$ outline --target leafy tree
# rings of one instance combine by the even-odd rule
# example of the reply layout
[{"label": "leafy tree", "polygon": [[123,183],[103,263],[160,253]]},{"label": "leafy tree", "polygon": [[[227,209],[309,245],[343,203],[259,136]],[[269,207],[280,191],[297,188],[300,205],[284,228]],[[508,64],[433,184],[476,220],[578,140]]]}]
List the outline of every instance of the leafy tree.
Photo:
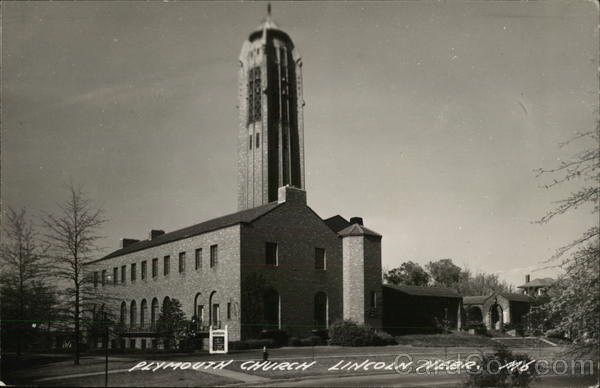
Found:
[{"label": "leafy tree", "polygon": [[45,250],[40,247],[33,224],[27,217],[25,209],[17,211],[9,207],[5,219],[3,242],[0,246],[0,250],[2,265],[0,294],[2,301],[2,323],[3,345],[16,341],[17,355],[20,359],[23,345],[23,339],[31,339],[34,331],[31,323],[44,322],[48,323],[53,320],[57,301],[54,289],[45,283],[48,267],[44,257]]},{"label": "leafy tree", "polygon": [[170,299],[166,299],[161,308],[158,319],[156,324],[158,336],[164,341],[165,347],[169,347],[171,344],[186,338],[190,324],[186,319],[185,314],[182,310],[180,300],[172,298]]},{"label": "leafy tree", "polygon": [[385,272],[384,275],[384,280],[393,284],[398,284],[420,286],[425,286],[429,283],[430,275],[417,263],[410,261],[408,261],[403,263],[398,267]]},{"label": "leafy tree", "polygon": [[43,223],[47,229],[46,238],[55,265],[53,267],[54,273],[68,284],[62,292],[65,300],[65,311],[69,321],[73,323],[74,335],[74,362],[78,366],[80,357],[81,324],[84,313],[91,313],[94,306],[102,302],[102,296],[95,290],[91,275],[86,264],[93,259],[92,255],[98,251],[97,243],[100,238],[99,230],[105,221],[103,210],[96,207],[83,191],[81,187],[76,187],[71,183],[67,188],[69,197],[59,205],[59,211],[55,214],[46,214],[43,218]]},{"label": "leafy tree", "polygon": [[[593,224],[579,238],[559,248],[549,261],[563,260],[561,264],[566,273],[558,279],[551,294],[551,299],[544,307],[548,320],[555,322],[556,330],[566,332],[574,341],[574,350],[578,352],[594,352],[598,357],[599,337],[598,333],[599,321],[599,276],[598,263],[600,258],[599,247],[600,230],[598,224]],[[586,205],[592,205],[592,214],[597,214],[599,209],[600,189],[600,148],[598,144],[600,137],[600,126],[597,122],[595,129],[578,135],[560,145],[562,147],[576,143],[588,142],[568,160],[562,162],[554,168],[537,170],[537,176],[551,176],[552,182],[544,187],[548,189],[567,184],[572,185],[576,188],[570,195],[560,201],[537,222],[543,224],[548,222],[556,217]]]},{"label": "leafy tree", "polygon": [[456,286],[459,292],[464,296],[487,295],[494,293],[509,293],[513,291],[512,286],[506,282],[499,279],[497,274],[476,273],[474,276],[469,269],[465,269],[461,272],[459,281]]},{"label": "leafy tree", "polygon": [[436,286],[454,287],[461,279],[461,268],[457,266],[453,263],[451,259],[443,259],[433,262],[429,262],[426,267],[430,274]]}]

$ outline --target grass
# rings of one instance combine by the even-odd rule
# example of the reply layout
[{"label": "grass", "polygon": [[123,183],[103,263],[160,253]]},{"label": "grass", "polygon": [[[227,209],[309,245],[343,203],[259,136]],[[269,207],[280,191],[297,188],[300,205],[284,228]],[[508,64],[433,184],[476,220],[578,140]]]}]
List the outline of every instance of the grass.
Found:
[{"label": "grass", "polygon": [[407,335],[395,337],[395,338],[399,345],[405,345],[417,347],[491,347],[496,343],[488,337],[478,335],[460,334],[417,334],[415,335]]}]

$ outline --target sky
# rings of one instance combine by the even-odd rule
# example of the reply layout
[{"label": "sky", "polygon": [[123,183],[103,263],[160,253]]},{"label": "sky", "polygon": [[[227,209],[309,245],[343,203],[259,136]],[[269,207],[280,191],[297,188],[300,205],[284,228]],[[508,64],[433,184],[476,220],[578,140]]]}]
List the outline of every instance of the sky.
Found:
[{"label": "sky", "polygon": [[[309,205],[324,219],[337,214],[363,217],[366,226],[382,234],[383,266],[390,269],[408,260],[423,264],[446,257],[475,272],[495,273],[514,285],[522,284],[526,273],[535,277],[555,276],[559,270],[544,263],[553,253],[599,220],[585,207],[540,226],[533,222],[577,187],[577,183],[549,190],[542,188],[551,178],[536,178],[535,168],[551,168],[591,144],[581,140],[561,149],[559,143],[594,127],[598,117],[598,7],[591,1],[519,2],[489,1],[451,2],[423,1],[358,2],[275,2],[272,17],[292,37],[303,58],[306,188]],[[80,184],[106,215],[102,244],[105,254],[117,248],[121,237],[146,239],[150,228],[171,231],[237,210],[237,59],[243,42],[266,15],[266,2],[85,2],[2,2],[2,44],[1,183],[2,209],[26,207],[33,217],[56,210],[56,204],[66,199],[65,182]]]}]

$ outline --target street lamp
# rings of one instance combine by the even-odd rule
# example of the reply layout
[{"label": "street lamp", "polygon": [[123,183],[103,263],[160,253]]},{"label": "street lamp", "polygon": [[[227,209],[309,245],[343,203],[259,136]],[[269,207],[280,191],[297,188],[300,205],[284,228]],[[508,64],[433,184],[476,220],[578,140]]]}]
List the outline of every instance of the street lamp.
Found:
[{"label": "street lamp", "polygon": [[[105,348],[105,387],[108,387],[108,361],[109,349],[108,351],[109,343],[109,339],[108,318],[106,308],[104,308],[103,311],[104,338]],[[108,274],[107,278],[109,284],[112,280],[112,277],[113,276],[109,275]]]}]

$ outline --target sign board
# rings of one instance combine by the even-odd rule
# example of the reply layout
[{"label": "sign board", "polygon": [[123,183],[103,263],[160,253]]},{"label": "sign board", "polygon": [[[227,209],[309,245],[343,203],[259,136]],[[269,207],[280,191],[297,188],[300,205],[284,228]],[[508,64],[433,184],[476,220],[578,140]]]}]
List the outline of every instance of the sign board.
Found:
[{"label": "sign board", "polygon": [[226,325],[224,329],[213,330],[211,325],[209,332],[209,350],[210,354],[221,353],[219,354],[224,354],[228,353],[228,326]]}]

